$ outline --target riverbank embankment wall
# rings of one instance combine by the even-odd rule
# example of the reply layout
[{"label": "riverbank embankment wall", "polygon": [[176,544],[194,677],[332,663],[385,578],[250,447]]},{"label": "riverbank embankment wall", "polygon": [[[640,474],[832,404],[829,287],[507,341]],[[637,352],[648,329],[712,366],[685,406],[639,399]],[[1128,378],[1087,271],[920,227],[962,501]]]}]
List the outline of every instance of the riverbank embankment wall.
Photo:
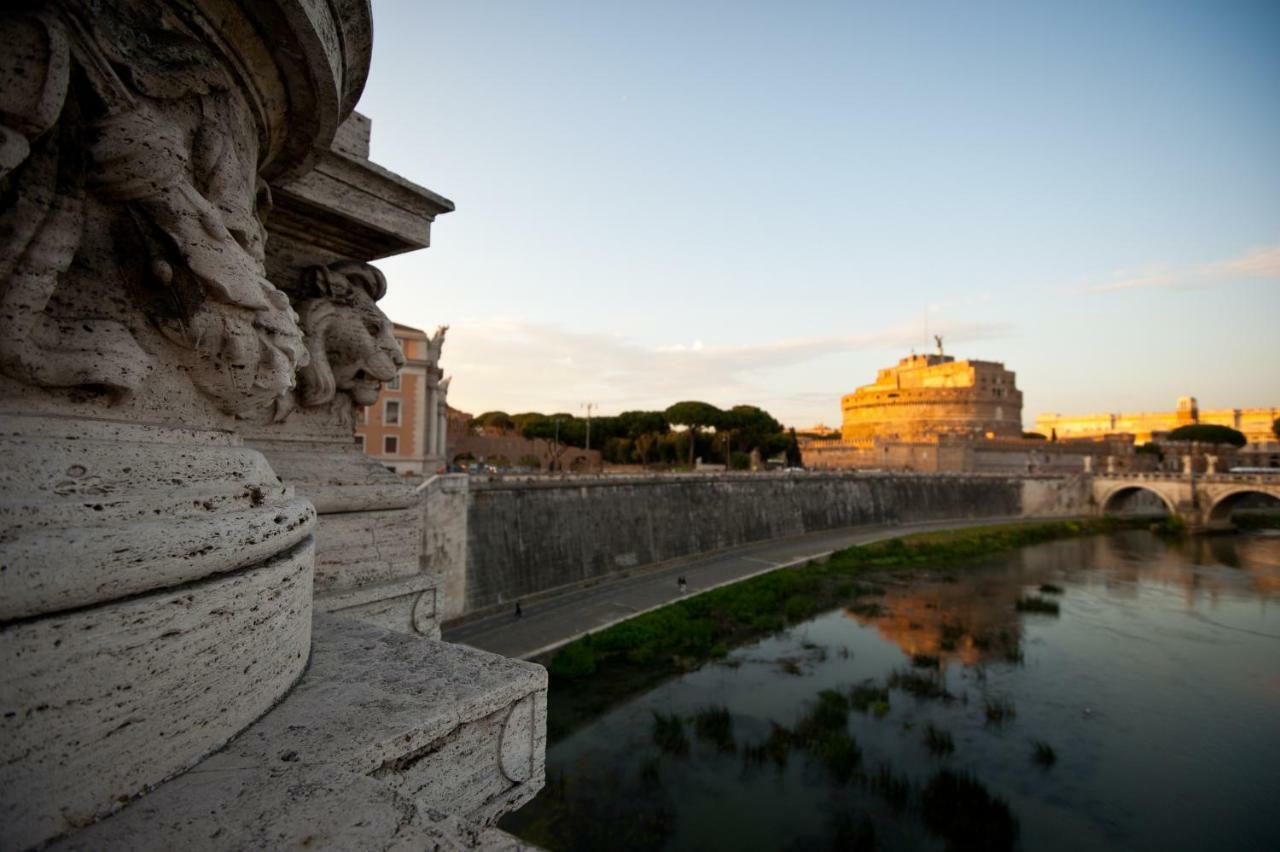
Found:
[{"label": "riverbank embankment wall", "polygon": [[614,476],[473,480],[469,486],[465,577],[455,578],[445,618],[490,608],[551,589],[587,583],[644,566],[755,542],[861,525],[954,519],[1071,516],[1089,513],[1089,487],[1082,477],[890,474],[886,473],[814,472],[790,474],[701,474],[622,477]]}]

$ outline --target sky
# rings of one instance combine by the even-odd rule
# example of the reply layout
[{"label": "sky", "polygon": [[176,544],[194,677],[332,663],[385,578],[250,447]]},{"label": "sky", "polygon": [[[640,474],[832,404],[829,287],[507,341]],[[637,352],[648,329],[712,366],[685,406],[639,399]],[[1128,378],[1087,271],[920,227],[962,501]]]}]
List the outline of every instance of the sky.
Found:
[{"label": "sky", "polygon": [[948,355],[1005,362],[1024,393],[1024,415],[1172,409],[1179,395],[1195,395],[1202,408],[1280,405],[1280,2],[1180,2],[586,2],[374,0],[374,62],[358,109],[372,119],[372,160],[454,201],[457,210],[435,220],[431,248],[377,262],[391,282],[382,306],[394,320],[422,328],[450,325],[441,364],[452,379],[449,403],[464,410],[599,412],[660,408],[682,399],[762,406],[788,425],[840,424],[839,398],[942,333]]}]

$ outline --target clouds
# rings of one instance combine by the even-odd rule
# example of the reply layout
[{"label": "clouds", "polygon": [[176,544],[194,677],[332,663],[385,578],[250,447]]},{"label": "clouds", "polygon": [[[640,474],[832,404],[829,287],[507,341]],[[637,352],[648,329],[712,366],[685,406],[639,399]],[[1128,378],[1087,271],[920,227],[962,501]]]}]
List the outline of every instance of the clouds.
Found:
[{"label": "clouds", "polygon": [[[848,386],[802,387],[787,371],[826,356],[855,351],[904,350],[919,342],[920,328],[913,322],[853,335],[793,338],[726,346],[707,345],[700,340],[649,346],[618,334],[574,332],[554,323],[492,318],[459,322],[453,325],[444,359],[445,370],[457,377],[452,386],[451,403],[470,411],[498,408],[512,412],[528,410],[575,412],[582,401],[595,401],[606,414],[634,408],[662,408],[681,399],[704,399],[718,405],[749,403],[762,405],[783,419],[811,418],[814,411],[833,410],[840,395],[874,376],[859,377]],[[957,343],[1008,336],[1012,331],[1006,323],[939,323],[935,329]]]},{"label": "clouds", "polygon": [[1175,269],[1120,270],[1112,280],[1087,287],[1087,292],[1110,292],[1148,288],[1188,288],[1212,286],[1247,280],[1280,280],[1280,245],[1273,245],[1254,249],[1236,258],[1194,267]]}]

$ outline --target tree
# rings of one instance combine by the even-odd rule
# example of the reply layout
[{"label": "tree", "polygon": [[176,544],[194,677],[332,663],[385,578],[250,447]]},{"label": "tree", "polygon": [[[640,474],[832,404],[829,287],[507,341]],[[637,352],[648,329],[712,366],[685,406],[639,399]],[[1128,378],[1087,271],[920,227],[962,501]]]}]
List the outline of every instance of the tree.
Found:
[{"label": "tree", "polygon": [[514,425],[515,430],[524,437],[531,437],[525,434],[526,428],[531,424],[539,421],[545,419],[545,415],[537,412],[527,412],[511,415],[511,419]]},{"label": "tree", "polygon": [[515,424],[512,419],[505,411],[490,411],[476,416],[467,425],[472,428],[477,427],[499,430],[505,432],[515,429]]},{"label": "tree", "polygon": [[803,466],[802,456],[798,442],[795,428],[793,426],[790,430],[786,448],[786,465],[790,468],[797,468]]},{"label": "tree", "polygon": [[723,426],[733,431],[733,445],[739,450],[746,452],[757,448],[763,456],[769,456],[785,448],[785,439],[782,434],[782,426],[778,421],[761,408],[750,405],[738,405],[731,408],[726,414]]},{"label": "tree", "polygon": [[635,439],[645,434],[664,434],[669,431],[669,424],[663,412],[655,411],[636,411],[624,411],[615,418],[626,437]]},{"label": "tree", "polygon": [[628,438],[617,436],[609,436],[599,448],[602,460],[613,463],[625,464],[631,461],[632,449],[632,441]]},{"label": "tree", "polygon": [[1280,418],[1278,418],[1273,421],[1272,428],[1273,434],[1280,440]]},{"label": "tree", "polygon": [[725,413],[711,404],[700,401],[681,401],[667,408],[664,413],[665,418],[670,424],[687,426],[690,434],[689,449],[689,464],[691,468],[694,463],[694,449],[699,428],[714,428],[725,421]]},{"label": "tree", "polygon": [[1220,444],[1226,444],[1239,448],[1246,444],[1247,440],[1243,433],[1230,427],[1213,424],[1189,424],[1175,429],[1168,433],[1167,440],[1172,441],[1195,441],[1203,443]]},{"label": "tree", "polygon": [[660,433],[652,432],[646,432],[637,436],[634,440],[634,448],[636,456],[642,465],[647,465],[652,451],[656,448],[660,440]]}]

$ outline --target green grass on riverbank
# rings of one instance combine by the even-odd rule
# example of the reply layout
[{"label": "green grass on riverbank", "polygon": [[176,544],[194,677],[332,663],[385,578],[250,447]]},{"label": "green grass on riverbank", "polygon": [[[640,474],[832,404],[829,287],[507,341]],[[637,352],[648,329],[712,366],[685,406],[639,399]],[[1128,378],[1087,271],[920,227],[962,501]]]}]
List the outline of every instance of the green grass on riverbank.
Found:
[{"label": "green grass on riverbank", "polygon": [[965,561],[1055,539],[1109,532],[1129,525],[1114,519],[1098,519],[1010,524],[917,534],[855,547],[835,553],[828,560],[759,575],[644,614],[567,644],[550,658],[551,706],[548,734],[555,741],[626,696],[643,690],[671,675],[695,669],[709,660],[725,656],[727,650],[838,606],[853,604],[860,594],[874,594],[880,589],[859,580],[872,572],[924,566],[955,568]]}]

